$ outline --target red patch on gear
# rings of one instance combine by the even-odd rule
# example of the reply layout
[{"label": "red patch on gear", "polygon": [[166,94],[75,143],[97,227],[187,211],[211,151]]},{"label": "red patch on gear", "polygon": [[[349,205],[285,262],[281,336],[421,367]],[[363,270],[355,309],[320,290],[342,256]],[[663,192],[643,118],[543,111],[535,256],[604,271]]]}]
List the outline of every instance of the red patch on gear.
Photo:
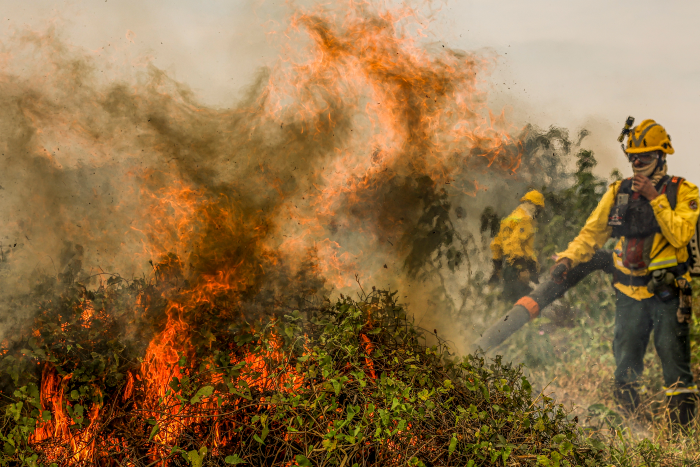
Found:
[{"label": "red patch on gear", "polygon": [[689,203],[689,207],[693,210],[697,210],[698,208],[698,204],[697,200],[691,200]]}]

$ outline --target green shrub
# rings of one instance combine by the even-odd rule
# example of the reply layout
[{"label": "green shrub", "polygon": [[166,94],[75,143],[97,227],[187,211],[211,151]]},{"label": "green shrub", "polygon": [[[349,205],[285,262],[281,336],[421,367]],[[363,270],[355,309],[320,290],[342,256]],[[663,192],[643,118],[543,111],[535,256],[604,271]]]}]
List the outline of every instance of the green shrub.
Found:
[{"label": "green shrub", "polygon": [[[347,298],[289,314],[247,329],[223,329],[211,335],[205,351],[188,352],[185,344],[160,394],[146,376],[145,346],[133,344],[134,328],[157,337],[162,330],[152,324],[154,316],[162,316],[166,303],[158,299],[164,291],[146,282],[116,282],[93,292],[77,284],[54,287],[61,292],[39,304],[41,309],[31,324],[4,345],[1,371],[10,377],[3,382],[3,465],[95,464],[147,465],[164,458],[171,465],[435,465],[596,465],[602,453],[586,441],[551,398],[533,393],[520,368],[504,364],[500,358],[488,363],[481,355],[456,360],[440,342],[430,346],[389,292],[374,291],[358,302]],[[64,436],[50,436],[38,443],[32,436],[41,423],[55,424],[59,405],[69,418]],[[49,405],[46,384],[52,373],[59,383],[62,396]]]}]

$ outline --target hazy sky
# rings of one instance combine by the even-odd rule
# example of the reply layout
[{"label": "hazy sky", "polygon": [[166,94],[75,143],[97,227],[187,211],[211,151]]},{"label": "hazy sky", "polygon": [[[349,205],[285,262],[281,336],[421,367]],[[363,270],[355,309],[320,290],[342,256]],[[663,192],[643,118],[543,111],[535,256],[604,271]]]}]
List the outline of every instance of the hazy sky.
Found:
[{"label": "hazy sky", "polygon": [[[630,173],[615,139],[627,114],[638,119],[653,118],[668,128],[677,152],[670,160],[670,171],[700,184],[700,167],[695,138],[698,122],[696,111],[700,106],[700,36],[696,22],[700,16],[700,1],[520,0],[448,0],[440,3],[427,40],[444,42],[451,47],[465,50],[492,49],[500,58],[491,80],[493,105],[510,107],[512,116],[518,123],[533,122],[542,126],[561,125],[575,130],[584,125],[594,132],[589,143],[599,156],[605,174],[615,165]],[[270,34],[291,10],[287,1],[235,0],[186,1],[182,0],[77,0],[73,1],[35,0],[21,3],[14,0],[0,0],[3,27],[0,37],[27,26],[43,31],[52,23],[69,43],[97,52],[111,47],[132,56],[151,54],[155,64],[191,86],[205,103],[224,107],[230,105],[260,66],[273,64],[279,53],[280,35]]]}]

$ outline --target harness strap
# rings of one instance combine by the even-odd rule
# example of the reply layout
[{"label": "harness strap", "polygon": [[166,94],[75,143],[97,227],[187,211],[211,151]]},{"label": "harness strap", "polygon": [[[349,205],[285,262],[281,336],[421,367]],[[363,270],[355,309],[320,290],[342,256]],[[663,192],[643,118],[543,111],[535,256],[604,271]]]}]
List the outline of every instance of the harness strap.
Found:
[{"label": "harness strap", "polygon": [[669,187],[665,192],[671,208],[673,210],[675,210],[677,199],[678,188],[683,182],[685,178],[674,176],[665,184]]},{"label": "harness strap", "polygon": [[643,276],[636,276],[628,275],[622,272],[616,268],[613,273],[613,283],[619,283],[626,286],[632,286],[637,287],[646,286],[651,279],[651,273]]},{"label": "harness strap", "polygon": [[[681,177],[674,176],[672,177],[664,176],[668,177],[663,184],[661,188],[661,194],[666,194],[671,209],[674,210],[677,202],[677,194],[679,185],[685,180]],[[664,248],[661,248],[657,254],[650,258],[650,264],[654,260],[663,252]],[[659,266],[655,269],[659,269],[663,267],[661,263]]]},{"label": "harness strap", "polygon": [[[642,286],[646,286],[653,276],[650,273],[643,276],[634,276],[626,274],[616,268],[613,272],[613,283],[619,283],[623,285],[639,287]],[[672,273],[676,277],[682,277],[688,270],[688,263],[681,263],[671,268],[667,268],[667,271]]]},{"label": "harness strap", "polygon": [[[665,175],[657,185],[657,190],[662,194],[666,194],[670,206],[673,211],[676,208],[678,188],[684,179],[681,177]],[[651,273],[643,276],[636,276],[628,275],[615,268],[613,275],[613,283],[618,283],[628,286],[645,286],[651,279]],[[655,269],[662,269],[664,264],[675,265],[667,269],[677,277],[683,276],[688,269],[688,264],[677,264],[675,257],[656,265]],[[620,192],[625,184],[628,190],[631,185],[632,179],[628,177],[619,188]],[[657,254],[650,258],[650,265],[663,252],[664,248],[661,248]]]}]

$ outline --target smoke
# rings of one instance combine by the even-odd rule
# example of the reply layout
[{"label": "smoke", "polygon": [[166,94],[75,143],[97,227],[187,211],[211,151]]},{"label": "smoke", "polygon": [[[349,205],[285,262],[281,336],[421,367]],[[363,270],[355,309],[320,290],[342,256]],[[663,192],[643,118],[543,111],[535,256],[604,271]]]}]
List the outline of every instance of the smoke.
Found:
[{"label": "smoke", "polygon": [[[248,313],[300,307],[308,297],[372,286],[400,289],[416,309],[439,307],[444,317],[452,304],[444,271],[468,277],[477,269],[483,244],[472,232],[485,205],[500,209],[511,201],[503,196],[503,187],[518,193],[552,175],[557,162],[536,156],[543,143],[532,139],[535,129],[517,129],[487,107],[483,87],[494,57],[439,47],[422,47],[411,10],[390,11],[366,5],[296,11],[285,34],[289,46],[274,68],[261,70],[238,104],[226,110],[202,105],[191,90],[147,62],[132,70],[67,45],[54,31],[20,33],[3,45],[0,78],[0,200],[2,255],[0,287],[8,297],[29,291],[36,277],[47,274],[98,286],[114,273],[126,278],[149,277],[178,281],[192,289],[192,304],[225,295]],[[12,301],[7,299],[0,315],[0,337],[18,316]]]}]

